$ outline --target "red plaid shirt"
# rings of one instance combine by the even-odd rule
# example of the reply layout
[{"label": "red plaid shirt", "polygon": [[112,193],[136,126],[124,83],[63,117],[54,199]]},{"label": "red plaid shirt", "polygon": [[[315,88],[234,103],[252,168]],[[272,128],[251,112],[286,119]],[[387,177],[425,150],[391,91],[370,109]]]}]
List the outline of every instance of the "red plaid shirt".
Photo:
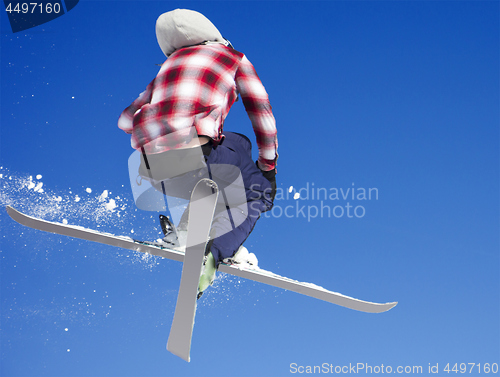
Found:
[{"label": "red plaid shirt", "polygon": [[180,49],[173,53],[162,66],[157,76],[133,103],[123,111],[118,122],[119,128],[130,134],[132,147],[138,149],[151,142],[176,131],[189,130],[192,126],[196,127],[197,134],[208,136],[217,142],[221,139],[224,120],[239,93],[252,124],[256,137],[259,154],[259,165],[265,171],[274,169],[277,157],[277,133],[275,121],[266,91],[249,60],[243,54],[225,46],[216,44],[194,46]]}]

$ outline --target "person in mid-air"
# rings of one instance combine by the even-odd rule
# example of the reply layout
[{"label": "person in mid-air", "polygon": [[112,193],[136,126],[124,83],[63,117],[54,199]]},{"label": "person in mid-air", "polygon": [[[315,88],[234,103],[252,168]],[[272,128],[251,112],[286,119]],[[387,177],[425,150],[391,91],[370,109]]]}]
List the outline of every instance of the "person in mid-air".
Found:
[{"label": "person in mid-air", "polygon": [[[156,156],[166,156],[162,163],[168,171],[170,165],[172,172],[167,176],[173,182],[182,181],[189,173],[190,167],[180,171],[168,158],[175,153],[185,153],[186,148],[199,145],[208,166],[236,166],[243,179],[246,217],[237,223],[220,220],[215,215],[213,227],[218,230],[207,246],[204,267],[199,286],[200,294],[213,282],[218,264],[227,258],[232,258],[252,231],[261,213],[271,209],[276,191],[277,130],[268,95],[253,66],[244,54],[235,50],[206,17],[198,12],[184,9],[177,9],[160,15],[156,23],[156,36],[161,49],[167,58],[157,75],[144,91],[120,116],[118,126],[131,136],[132,147],[151,156],[151,160]],[[255,132],[259,155],[256,163],[252,161],[250,140],[242,134],[223,131],[224,121],[232,105],[240,96]],[[171,135],[183,135],[175,138],[175,142],[165,142]],[[163,189],[172,185],[162,183]]]}]

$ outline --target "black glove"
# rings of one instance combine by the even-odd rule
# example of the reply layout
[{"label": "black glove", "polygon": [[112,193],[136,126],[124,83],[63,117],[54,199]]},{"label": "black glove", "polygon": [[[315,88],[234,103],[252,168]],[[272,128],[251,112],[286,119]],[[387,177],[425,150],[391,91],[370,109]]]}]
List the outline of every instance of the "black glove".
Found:
[{"label": "black glove", "polygon": [[259,166],[257,161],[256,162],[257,167],[261,170],[261,171],[263,175],[271,184],[271,194],[270,192],[271,199],[273,202],[275,197],[277,188],[276,181],[276,169],[275,169],[268,171],[263,171]]}]

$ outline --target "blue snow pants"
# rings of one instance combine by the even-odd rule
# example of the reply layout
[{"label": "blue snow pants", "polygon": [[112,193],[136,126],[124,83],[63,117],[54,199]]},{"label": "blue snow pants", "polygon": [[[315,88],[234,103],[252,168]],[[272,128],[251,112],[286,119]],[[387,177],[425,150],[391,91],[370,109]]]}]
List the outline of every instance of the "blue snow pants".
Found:
[{"label": "blue snow pants", "polygon": [[[271,209],[273,204],[271,183],[264,176],[252,159],[252,146],[250,140],[245,136],[237,133],[225,132],[225,138],[215,147],[210,143],[201,146],[201,150],[189,149],[170,150],[158,156],[147,156],[149,165],[166,169],[159,176],[154,188],[168,196],[189,199],[193,188],[201,178],[209,178],[215,181],[219,187],[219,198],[212,225],[209,249],[212,253],[217,265],[226,258],[231,258],[250,234],[262,213]],[[142,164],[139,173],[146,180],[148,175],[146,164]],[[187,210],[182,217],[179,226],[184,227],[187,221]],[[201,156],[205,161],[202,168],[197,162]]]},{"label": "blue snow pants", "polygon": [[218,164],[226,164],[236,166],[240,170],[245,189],[247,216],[238,226],[233,227],[230,221],[227,221],[227,216],[219,216],[215,215],[213,225],[217,234],[223,234],[213,239],[211,244],[210,251],[213,255],[217,265],[224,259],[233,256],[238,249],[244,242],[252,231],[257,221],[262,213],[271,209],[273,205],[271,197],[271,184],[265,177],[252,159],[251,149],[252,147],[250,140],[245,136],[237,133],[225,132],[225,137],[222,143],[212,149],[206,159],[207,166],[209,167]]}]

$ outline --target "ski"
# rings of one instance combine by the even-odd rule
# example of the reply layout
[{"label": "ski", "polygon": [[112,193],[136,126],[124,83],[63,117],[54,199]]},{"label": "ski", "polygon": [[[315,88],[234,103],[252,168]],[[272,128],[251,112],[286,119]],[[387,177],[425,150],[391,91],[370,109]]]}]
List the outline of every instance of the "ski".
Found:
[{"label": "ski", "polygon": [[202,268],[206,245],[208,240],[218,195],[217,185],[212,180],[204,179],[198,182],[193,190],[189,206],[189,217],[187,235],[187,241],[176,307],[167,346],[168,351],[188,362],[190,361],[190,349],[196,309],[198,286]]},{"label": "ski", "polygon": [[[25,226],[43,231],[67,236],[145,253],[177,261],[184,262],[184,250],[180,248],[167,248],[159,244],[151,242],[138,241],[126,236],[118,236],[77,226],[42,220],[22,213],[7,205],[6,210],[12,219]],[[258,268],[252,269],[236,265],[230,265],[220,264],[218,270],[221,272],[291,291],[355,310],[370,313],[381,313],[393,308],[398,302],[380,303],[368,302],[340,294],[312,284],[298,281],[277,275],[271,272]]]}]

